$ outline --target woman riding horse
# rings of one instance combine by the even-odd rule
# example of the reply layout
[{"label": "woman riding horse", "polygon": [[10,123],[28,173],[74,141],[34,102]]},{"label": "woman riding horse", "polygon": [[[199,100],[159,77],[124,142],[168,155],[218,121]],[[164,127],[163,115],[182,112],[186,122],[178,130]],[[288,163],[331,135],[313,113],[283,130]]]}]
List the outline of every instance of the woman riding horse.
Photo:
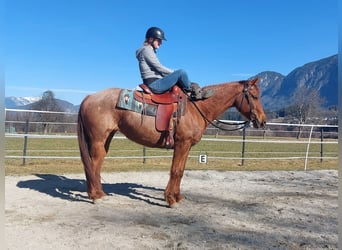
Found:
[{"label": "woman riding horse", "polygon": [[212,90],[204,91],[200,88],[198,84],[194,83],[190,83],[187,73],[183,69],[177,70],[173,70],[166,67],[162,65],[156,55],[156,51],[161,45],[163,40],[166,41],[164,33],[160,28],[156,27],[152,27],[147,30],[145,37],[145,40],[142,47],[136,51],[136,58],[138,59],[140,72],[143,83],[149,87],[154,93],[163,93],[171,89],[174,85],[178,84],[180,88],[186,92],[190,92],[190,96],[195,100],[209,98],[213,93]]}]

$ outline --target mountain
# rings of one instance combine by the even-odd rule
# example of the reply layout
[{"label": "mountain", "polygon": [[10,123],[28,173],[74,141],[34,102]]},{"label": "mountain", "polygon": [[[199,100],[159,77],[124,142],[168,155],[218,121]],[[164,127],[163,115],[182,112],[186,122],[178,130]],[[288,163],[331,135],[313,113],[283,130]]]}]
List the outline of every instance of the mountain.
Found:
[{"label": "mountain", "polygon": [[261,97],[263,105],[266,110],[274,110],[271,108],[280,106],[282,105],[278,105],[278,101],[274,96],[278,95],[279,90],[281,87],[281,85],[285,78],[286,77],[281,74],[276,72],[270,71],[266,71],[258,74],[251,78],[253,78],[260,77],[259,86],[261,93]]},{"label": "mountain", "polygon": [[[27,109],[31,109],[32,105],[34,105],[34,104],[42,99],[41,97],[6,97],[5,100],[5,107],[11,109],[22,109],[26,110]],[[71,103],[64,100],[56,99],[58,107],[59,106],[65,112],[69,112],[74,113],[78,112],[79,106],[80,105],[74,105]]]},{"label": "mountain", "polygon": [[5,107],[11,109],[13,108],[17,108],[22,106],[29,105],[30,104],[38,101],[41,100],[41,97],[6,97],[5,100]]},{"label": "mountain", "polygon": [[274,111],[291,105],[291,99],[294,92],[300,86],[305,85],[319,90],[321,98],[325,99],[324,107],[337,106],[338,102],[338,59],[337,54],[329,57],[316,61],[308,63],[295,69],[286,76],[284,76],[276,72],[266,71],[253,76],[252,78],[258,77],[262,78],[259,84],[260,88],[262,101],[265,109]]}]

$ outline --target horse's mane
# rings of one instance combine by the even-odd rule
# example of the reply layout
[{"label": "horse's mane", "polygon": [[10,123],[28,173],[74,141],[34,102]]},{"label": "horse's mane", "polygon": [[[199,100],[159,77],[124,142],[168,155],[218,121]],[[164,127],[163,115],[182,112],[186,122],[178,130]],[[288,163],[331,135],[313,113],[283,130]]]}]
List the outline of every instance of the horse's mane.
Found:
[{"label": "horse's mane", "polygon": [[238,83],[243,85],[247,83],[245,82],[248,82],[248,80],[240,80],[238,81],[233,81],[229,82],[217,83],[211,84],[204,87],[202,88],[205,89],[215,89],[223,87],[225,85]]}]

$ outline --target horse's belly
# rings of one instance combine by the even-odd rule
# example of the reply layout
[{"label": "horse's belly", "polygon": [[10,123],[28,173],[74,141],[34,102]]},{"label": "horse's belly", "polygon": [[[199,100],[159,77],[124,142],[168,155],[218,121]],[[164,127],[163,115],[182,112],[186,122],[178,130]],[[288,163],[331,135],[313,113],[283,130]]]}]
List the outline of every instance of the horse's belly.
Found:
[{"label": "horse's belly", "polygon": [[155,117],[144,116],[140,115],[134,115],[127,119],[121,119],[119,127],[120,132],[121,132],[129,139],[139,144],[144,145],[150,147],[163,147],[163,133],[156,130],[155,123]]}]

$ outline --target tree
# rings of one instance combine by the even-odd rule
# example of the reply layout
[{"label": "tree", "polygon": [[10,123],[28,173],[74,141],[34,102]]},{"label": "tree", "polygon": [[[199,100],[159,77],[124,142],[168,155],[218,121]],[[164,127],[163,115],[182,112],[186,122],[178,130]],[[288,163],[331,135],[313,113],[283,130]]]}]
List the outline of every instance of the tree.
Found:
[{"label": "tree", "polygon": [[[41,100],[33,104],[31,107],[32,110],[50,111],[55,112],[63,112],[63,109],[59,106],[58,102],[55,98],[55,97],[54,93],[50,90],[48,90],[43,93],[42,98]],[[40,122],[41,122],[42,129],[44,133],[51,132],[54,126],[50,123],[56,122],[61,120],[62,119],[58,119],[58,114],[54,113],[40,113],[36,114],[36,120]]]},{"label": "tree", "polygon": [[[292,100],[293,105],[287,109],[287,113],[291,115],[296,119],[297,119],[299,124],[304,124],[310,119],[316,118],[320,116],[320,112],[322,104],[324,103],[324,99],[319,96],[319,90],[305,85],[300,85],[295,91],[293,95]],[[301,135],[302,131],[302,126],[299,126],[299,130],[297,135],[297,139],[299,139]]]}]

